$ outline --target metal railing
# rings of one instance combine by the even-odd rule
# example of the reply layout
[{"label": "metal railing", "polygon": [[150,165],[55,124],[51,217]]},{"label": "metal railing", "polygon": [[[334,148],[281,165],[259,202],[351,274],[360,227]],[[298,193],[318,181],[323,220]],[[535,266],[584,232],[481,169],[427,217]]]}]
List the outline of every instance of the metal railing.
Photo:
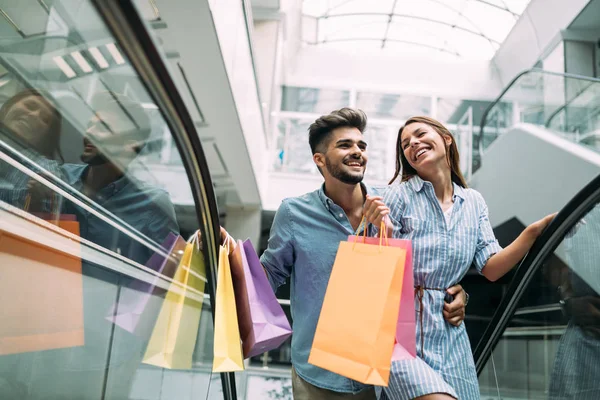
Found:
[{"label": "metal railing", "polygon": [[[481,120],[479,131],[474,135],[475,143],[475,149],[473,172],[481,167],[484,151],[493,141],[515,124],[525,122],[552,129],[566,138],[575,141],[582,135],[600,128],[600,114],[597,109],[600,105],[600,79],[573,74],[547,71],[541,69],[533,68],[522,72],[511,81],[485,111]],[[557,123],[557,117],[563,115],[565,116],[563,123]],[[565,118],[571,114],[572,118]],[[572,136],[575,131],[578,135]]]}]

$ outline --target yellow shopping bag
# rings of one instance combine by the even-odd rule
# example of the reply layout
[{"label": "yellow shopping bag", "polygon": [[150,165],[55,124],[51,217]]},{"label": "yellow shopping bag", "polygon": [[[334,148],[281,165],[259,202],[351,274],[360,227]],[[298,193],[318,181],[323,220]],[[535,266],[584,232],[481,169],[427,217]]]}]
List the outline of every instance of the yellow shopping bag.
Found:
[{"label": "yellow shopping bag", "polygon": [[163,303],[144,356],[143,363],[171,369],[192,369],[192,356],[196,342],[201,314],[204,290],[206,282],[206,274],[204,257],[198,246],[195,234],[194,239],[186,245],[185,251]]},{"label": "yellow shopping bag", "polygon": [[220,246],[218,274],[216,290],[215,311],[214,348],[214,353],[213,372],[231,372],[244,370],[242,349],[238,323],[234,291],[227,247]]}]

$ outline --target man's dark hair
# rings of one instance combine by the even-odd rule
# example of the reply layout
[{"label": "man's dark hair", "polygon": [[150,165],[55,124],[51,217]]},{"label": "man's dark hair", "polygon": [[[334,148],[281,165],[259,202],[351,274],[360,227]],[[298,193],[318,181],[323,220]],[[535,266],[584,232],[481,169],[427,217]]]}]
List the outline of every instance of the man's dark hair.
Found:
[{"label": "man's dark hair", "polygon": [[343,127],[355,127],[363,134],[367,123],[367,117],[363,110],[345,107],[341,109],[333,111],[329,114],[320,117],[311,124],[309,128],[309,143],[311,148],[312,154],[319,152],[324,152],[330,138],[331,132],[335,129]]}]

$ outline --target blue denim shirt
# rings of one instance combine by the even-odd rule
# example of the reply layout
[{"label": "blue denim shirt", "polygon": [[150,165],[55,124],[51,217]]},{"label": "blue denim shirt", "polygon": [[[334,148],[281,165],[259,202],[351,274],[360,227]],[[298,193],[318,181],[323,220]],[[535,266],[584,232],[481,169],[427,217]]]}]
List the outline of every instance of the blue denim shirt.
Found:
[{"label": "blue denim shirt", "polygon": [[[85,346],[70,348],[59,364],[70,370],[79,370],[84,371],[105,369],[107,365],[107,352],[111,350],[110,365],[118,365],[131,360],[140,361],[139,356],[143,353],[150,331],[132,335],[126,331],[114,328],[106,318],[110,311],[118,300],[120,290],[131,283],[132,278],[82,259]],[[167,192],[162,189],[143,183],[126,175],[96,192],[90,199],[152,240],[160,246],[170,231],[179,233],[174,208]],[[140,264],[146,264],[154,251],[77,205],[67,201],[65,207],[65,214],[75,214],[79,223],[81,237],[122,255]],[[89,166],[81,164],[64,164],[62,168],[67,182],[75,189],[82,191],[84,178]]]},{"label": "blue denim shirt", "polygon": [[[136,230],[144,234],[159,245],[163,242],[169,232],[179,233],[175,215],[174,207],[170,200],[168,193],[162,189],[148,185],[125,176],[99,190],[91,199],[108,211],[123,220]],[[141,264],[145,264],[154,253],[144,245],[131,238],[99,218],[74,204],[68,203],[65,212],[76,214],[80,225],[80,236]],[[62,166],[66,181],[75,189],[83,191],[83,179],[89,166],[77,164],[66,164]]]},{"label": "blue denim shirt", "polygon": [[[283,284],[291,276],[291,292],[290,299],[293,322],[292,351],[292,363],[297,373],[301,378],[317,387],[345,393],[357,393],[368,386],[310,364],[308,360],[327,286],[336,255],[339,243],[355,233],[344,210],[327,197],[322,187],[317,190],[299,197],[285,199],[276,214],[272,226],[267,250],[262,254],[261,261],[266,270],[271,284],[274,289]],[[377,194],[373,188],[365,188],[369,194]]]}]

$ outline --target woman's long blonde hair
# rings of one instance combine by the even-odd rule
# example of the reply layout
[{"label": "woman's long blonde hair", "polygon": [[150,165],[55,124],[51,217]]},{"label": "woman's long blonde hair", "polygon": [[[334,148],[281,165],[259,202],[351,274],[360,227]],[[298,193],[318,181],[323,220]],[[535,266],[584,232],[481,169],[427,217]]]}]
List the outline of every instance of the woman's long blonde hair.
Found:
[{"label": "woman's long blonde hair", "polygon": [[408,119],[404,125],[399,129],[396,146],[396,168],[395,173],[389,184],[393,183],[401,172],[401,182],[407,181],[414,176],[418,175],[416,170],[410,165],[404,154],[401,143],[402,131],[409,125],[415,123],[423,123],[429,125],[444,139],[449,136],[452,140],[450,145],[446,147],[446,158],[451,171],[451,180],[458,185],[464,188],[468,187],[460,169],[460,164],[458,148],[452,134],[443,124],[432,118],[424,116],[416,116]]}]

